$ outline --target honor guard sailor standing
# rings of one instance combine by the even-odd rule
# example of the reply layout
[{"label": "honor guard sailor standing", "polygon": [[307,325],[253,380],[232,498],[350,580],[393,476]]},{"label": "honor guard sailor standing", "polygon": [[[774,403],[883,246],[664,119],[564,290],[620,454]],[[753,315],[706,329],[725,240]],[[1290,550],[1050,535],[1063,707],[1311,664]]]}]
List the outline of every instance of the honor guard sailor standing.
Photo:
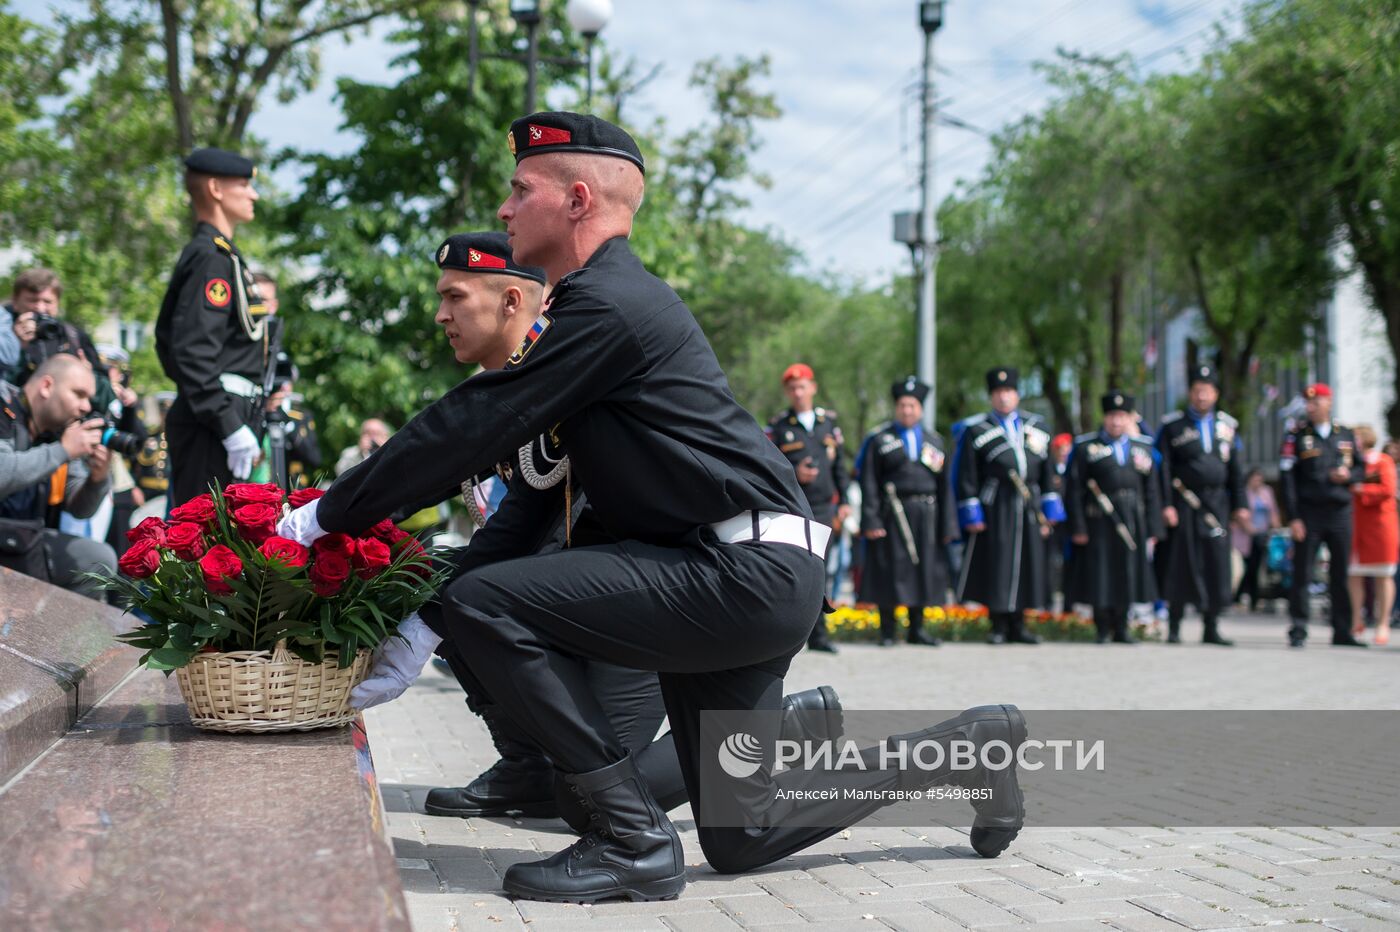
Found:
[{"label": "honor guard sailor standing", "polygon": [[253,185],[254,167],[249,159],[223,149],[198,149],[186,159],[186,182],[197,221],[193,237],[179,257],[156,322],[156,350],[165,374],[175,383],[178,395],[165,421],[171,468],[170,506],[177,506],[208,490],[211,482],[248,478],[260,449],[261,399],[265,366],[275,349],[261,298],[233,238],[236,227],[252,220],[258,195]]},{"label": "honor guard sailor standing", "polygon": [[862,498],[861,531],[866,540],[866,566],[861,583],[860,601],[875,603],[879,608],[882,646],[893,645],[896,632],[894,606],[906,605],[909,613],[908,643],[936,646],[940,641],[922,629],[924,606],[944,604],[949,584],[943,547],[956,535],[955,512],[943,439],[937,434],[922,430],[923,403],[931,388],[911,376],[892,385],[896,418],[872,433],[865,443],[860,475]]},{"label": "honor guard sailor standing", "polygon": [[986,377],[992,410],[963,421],[958,445],[953,481],[958,503],[958,518],[966,541],[957,599],[987,605],[993,626],[990,643],[1038,643],[1039,638],[1023,629],[1023,611],[1045,606],[1048,578],[1045,539],[1066,515],[1059,495],[1051,491],[1050,435],[1039,416],[1019,412],[1018,371],[1011,367],[990,369]]},{"label": "honor guard sailor standing", "polygon": [[[837,528],[849,515],[850,507],[846,502],[847,475],[844,460],[843,438],[834,410],[814,406],[814,400],[818,387],[812,368],[797,362],[783,372],[783,388],[792,406],[771,420],[765,431],[793,466],[797,479],[817,521]],[[808,641],[809,649],[833,653],[837,650],[829,638],[825,617],[823,613],[817,619]]]},{"label": "honor guard sailor standing", "polygon": [[1132,435],[1134,398],[1121,392],[1111,392],[1102,398],[1104,418],[1100,431],[1077,437],[1070,459],[1066,487],[1066,509],[1073,548],[1066,590],[1066,604],[1092,604],[1098,642],[1132,643],[1126,617],[1131,604],[1154,601],[1157,595],[1150,557],[1150,544],[1162,537],[1159,474],[1151,441]]},{"label": "honor guard sailor standing", "polygon": [[1366,647],[1351,634],[1351,603],[1347,579],[1352,539],[1352,485],[1364,481],[1365,465],[1358,454],[1352,430],[1331,420],[1332,396],[1330,386],[1318,382],[1304,390],[1307,420],[1284,437],[1279,464],[1284,505],[1295,545],[1290,603],[1291,622],[1288,636],[1290,647],[1302,647],[1307,637],[1307,623],[1310,612],[1309,591],[1318,545],[1326,543],[1330,555],[1329,592],[1332,645]]},{"label": "honor guard sailor standing", "polygon": [[1231,558],[1227,527],[1232,517],[1243,523],[1249,519],[1238,457],[1238,423],[1233,417],[1215,408],[1219,395],[1217,376],[1211,367],[1202,365],[1191,371],[1188,408],[1167,414],[1155,439],[1159,455],[1167,539],[1157,556],[1156,565],[1162,597],[1169,603],[1168,643],[1180,643],[1180,624],[1187,604],[1196,604],[1204,617],[1203,643],[1232,646],[1218,631],[1218,616],[1231,602]]}]

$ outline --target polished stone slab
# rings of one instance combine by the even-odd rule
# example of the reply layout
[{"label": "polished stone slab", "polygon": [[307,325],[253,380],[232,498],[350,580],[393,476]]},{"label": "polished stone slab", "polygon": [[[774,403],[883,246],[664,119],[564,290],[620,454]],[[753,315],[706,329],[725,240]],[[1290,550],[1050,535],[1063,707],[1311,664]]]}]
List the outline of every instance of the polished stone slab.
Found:
[{"label": "polished stone slab", "polygon": [[[106,604],[74,594],[44,582],[0,568],[0,654],[9,654],[45,671],[70,690],[72,713],[69,724],[91,707],[122,680],[134,666],[140,652],[115,640],[115,635],[136,627],[137,620]],[[0,702],[7,692],[5,682],[0,682]]]},{"label": "polished stone slab", "polygon": [[71,723],[72,702],[70,690],[64,688],[53,675],[12,654],[0,650],[0,786],[5,783],[37,757],[66,731]]},{"label": "polished stone slab", "polygon": [[305,929],[408,930],[407,912],[392,853],[385,840],[382,813],[362,725],[297,734],[240,736],[202,732],[177,721],[183,709],[174,683],[158,673],[141,670],[0,796],[0,929]]}]

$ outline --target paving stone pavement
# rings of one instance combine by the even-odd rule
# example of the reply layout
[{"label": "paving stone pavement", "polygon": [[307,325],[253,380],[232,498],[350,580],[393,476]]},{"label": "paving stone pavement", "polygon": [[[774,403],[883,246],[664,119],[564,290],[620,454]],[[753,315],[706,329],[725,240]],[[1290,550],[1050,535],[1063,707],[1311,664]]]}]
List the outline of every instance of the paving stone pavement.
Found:
[{"label": "paving stone pavement", "polygon": [[[1035,925],[1044,929],[1200,930],[1278,927],[1361,932],[1400,928],[1400,828],[1187,829],[1027,829],[1000,859],[980,860],[969,847],[964,829],[856,828],[766,869],[737,877],[718,876],[704,864],[687,808],[672,814],[682,831],[691,875],[681,898],[661,903],[583,906],[513,901],[500,893],[500,876],[510,864],[558,851],[573,840],[561,822],[533,819],[450,819],[422,814],[427,789],[467,781],[495,760],[485,729],[465,708],[456,682],[431,667],[401,699],[366,713],[372,751],[414,926],[417,930],[592,929],[691,932],[770,928],[941,930]],[[961,643],[940,648],[845,646],[838,656],[804,653],[795,660],[788,689],[832,683],[848,708],[950,709],[1008,700],[1029,709],[1400,709],[1400,648],[1353,650],[1326,646],[1326,629],[1315,625],[1306,650],[1287,649],[1282,617],[1249,616],[1226,619],[1224,632],[1239,642],[1233,651],[1196,644],[991,646]],[[1187,619],[1186,640],[1199,639],[1199,624]]]}]

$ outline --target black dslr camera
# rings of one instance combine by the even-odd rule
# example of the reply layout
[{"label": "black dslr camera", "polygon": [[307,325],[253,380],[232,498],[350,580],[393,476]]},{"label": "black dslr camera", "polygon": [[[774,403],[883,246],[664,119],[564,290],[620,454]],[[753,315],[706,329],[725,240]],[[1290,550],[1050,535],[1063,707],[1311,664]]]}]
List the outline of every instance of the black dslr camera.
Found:
[{"label": "black dslr camera", "polygon": [[109,417],[103,417],[103,425],[101,443],[114,453],[133,458],[140,453],[144,445],[143,440],[134,434],[117,429],[115,422]]},{"label": "black dslr camera", "polygon": [[63,322],[50,315],[36,313],[32,316],[36,327],[33,342],[58,342],[65,341],[67,337]]}]

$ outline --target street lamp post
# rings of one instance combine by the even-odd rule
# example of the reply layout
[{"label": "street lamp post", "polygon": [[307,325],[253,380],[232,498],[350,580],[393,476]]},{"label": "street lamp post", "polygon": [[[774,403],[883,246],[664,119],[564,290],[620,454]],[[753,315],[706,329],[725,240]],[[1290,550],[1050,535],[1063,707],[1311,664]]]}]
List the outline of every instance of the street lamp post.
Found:
[{"label": "street lamp post", "polygon": [[609,22],[613,10],[611,0],[569,0],[566,11],[570,24],[584,37],[586,44],[586,67],[587,71],[586,94],[586,108],[592,110],[593,90],[593,52],[594,44],[601,29]]},{"label": "street lamp post", "polygon": [[924,38],[921,108],[922,128],[919,242],[920,252],[919,273],[917,366],[920,379],[931,387],[931,403],[925,407],[925,423],[931,430],[934,426],[937,403],[937,374],[936,292],[937,238],[934,162],[934,134],[935,118],[933,36],[943,23],[945,0],[919,0],[919,19]]},{"label": "street lamp post", "polygon": [[537,111],[537,85],[539,64],[543,62],[563,66],[587,69],[587,107],[591,110],[593,90],[593,47],[599,33],[610,20],[613,9],[611,0],[569,0],[566,11],[570,24],[586,40],[587,56],[582,60],[570,57],[541,56],[539,52],[538,31],[542,18],[542,0],[509,0],[510,15],[527,31],[525,55],[490,53],[482,55],[478,48],[479,23],[477,13],[484,0],[466,0],[468,7],[469,62],[467,88],[469,97],[473,92],[477,65],[482,57],[523,62],[526,68],[525,114]]}]

